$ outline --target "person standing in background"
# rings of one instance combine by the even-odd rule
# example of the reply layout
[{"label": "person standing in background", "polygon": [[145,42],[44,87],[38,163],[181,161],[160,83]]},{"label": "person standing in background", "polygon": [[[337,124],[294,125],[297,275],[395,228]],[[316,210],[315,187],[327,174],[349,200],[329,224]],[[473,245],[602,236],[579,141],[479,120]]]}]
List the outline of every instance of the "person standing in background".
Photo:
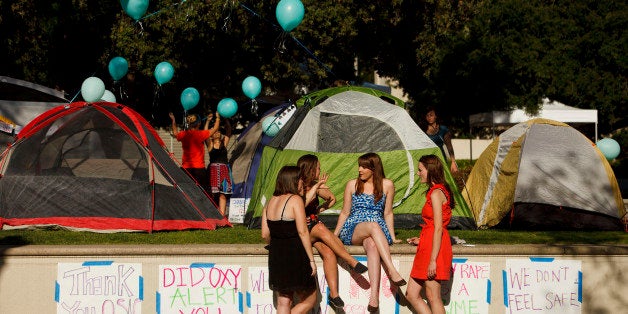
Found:
[{"label": "person standing in background", "polygon": [[219,128],[206,142],[209,154],[209,164],[207,170],[209,177],[209,181],[210,191],[215,199],[218,198],[218,208],[222,215],[226,214],[227,195],[232,195],[232,179],[231,168],[228,161],[228,153],[227,146],[230,140],[232,133],[231,125],[228,119],[227,119],[224,126],[224,132]]},{"label": "person standing in background", "polygon": [[420,127],[437,146],[439,147],[444,158],[448,158],[451,163],[450,169],[452,173],[456,173],[458,170],[453,147],[451,140],[451,133],[448,128],[440,123],[435,107],[427,106],[424,120],[420,122]]},{"label": "person standing in background", "polygon": [[205,167],[205,141],[214,133],[219,129],[220,117],[216,112],[216,121],[212,129],[208,131],[210,116],[207,117],[203,130],[199,130],[201,122],[200,116],[196,114],[190,114],[186,116],[186,123],[188,126],[188,130],[179,131],[175,119],[174,115],[171,111],[169,114],[172,124],[172,134],[182,145],[183,154],[181,168],[185,170],[205,191],[208,187],[207,173]]}]

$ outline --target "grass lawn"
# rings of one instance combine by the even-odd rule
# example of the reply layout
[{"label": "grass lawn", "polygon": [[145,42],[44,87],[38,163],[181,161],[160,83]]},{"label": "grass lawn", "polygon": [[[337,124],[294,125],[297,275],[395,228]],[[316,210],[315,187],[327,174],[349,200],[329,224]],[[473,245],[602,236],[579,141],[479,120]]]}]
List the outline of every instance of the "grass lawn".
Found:
[{"label": "grass lawn", "polygon": [[[237,225],[232,228],[222,228],[210,231],[176,231],[148,233],[103,233],[81,232],[62,230],[0,230],[0,245],[78,245],[101,244],[212,244],[216,243],[231,244],[263,244],[259,229],[248,229],[242,225]],[[494,230],[450,230],[450,234],[464,240],[469,244],[594,244],[628,245],[628,233],[621,231],[608,232],[592,231],[524,231]],[[419,230],[397,229],[397,238],[402,239],[419,235]]]}]

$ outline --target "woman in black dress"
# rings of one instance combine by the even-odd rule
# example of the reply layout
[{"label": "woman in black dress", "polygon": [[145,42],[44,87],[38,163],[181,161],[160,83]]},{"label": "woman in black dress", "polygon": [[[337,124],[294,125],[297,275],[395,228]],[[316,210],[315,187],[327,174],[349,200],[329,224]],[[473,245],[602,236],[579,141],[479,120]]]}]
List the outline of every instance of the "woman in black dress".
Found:
[{"label": "woman in black dress", "polygon": [[[278,314],[289,313],[306,313],[313,308],[316,302],[316,293],[317,285],[316,270],[311,243],[307,226],[303,199],[300,195],[303,187],[299,177],[299,168],[295,166],[285,166],[279,171],[273,196],[264,207],[262,214],[262,236],[269,245],[268,267],[269,271],[269,286],[277,295],[276,309]],[[295,293],[298,297],[299,303],[292,305]]]}]

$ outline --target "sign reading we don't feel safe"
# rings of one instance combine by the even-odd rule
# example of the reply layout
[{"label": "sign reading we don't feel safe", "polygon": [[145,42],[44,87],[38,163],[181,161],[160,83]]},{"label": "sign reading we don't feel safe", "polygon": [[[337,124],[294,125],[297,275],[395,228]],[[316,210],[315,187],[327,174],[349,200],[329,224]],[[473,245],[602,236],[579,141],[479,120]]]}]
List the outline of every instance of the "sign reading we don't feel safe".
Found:
[{"label": "sign reading we don't feel safe", "polygon": [[541,257],[542,258],[518,259],[510,259],[506,261],[506,268],[503,272],[504,302],[507,314],[520,313],[567,313],[580,314],[582,309],[582,279],[581,260],[558,260]]}]

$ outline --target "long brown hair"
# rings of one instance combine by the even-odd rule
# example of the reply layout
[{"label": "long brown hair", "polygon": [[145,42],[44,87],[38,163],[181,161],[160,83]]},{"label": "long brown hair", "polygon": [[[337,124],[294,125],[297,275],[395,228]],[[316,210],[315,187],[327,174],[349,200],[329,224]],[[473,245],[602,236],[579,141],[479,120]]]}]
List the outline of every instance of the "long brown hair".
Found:
[{"label": "long brown hair", "polygon": [[[381,159],[379,155],[375,153],[366,153],[358,158],[358,165],[364,168],[370,169],[373,173],[373,181],[374,189],[373,193],[376,204],[383,196],[383,180],[385,177],[383,166]],[[359,178],[356,181],[356,194],[362,194],[364,189],[364,183]]]},{"label": "long brown hair", "polygon": [[299,167],[295,166],[283,166],[278,173],[274,193],[273,191],[273,196],[277,196],[285,194],[295,194],[299,195]]},{"label": "long brown hair", "polygon": [[450,207],[453,208],[455,207],[455,203],[452,191],[449,185],[446,181],[444,167],[442,162],[437,156],[433,155],[424,155],[419,159],[419,163],[422,163],[425,167],[427,171],[427,183],[431,185],[432,183],[437,184],[443,184],[445,187],[450,197]]},{"label": "long brown hair", "polygon": [[311,154],[307,154],[300,157],[297,162],[297,165],[300,169],[300,177],[303,182],[303,186],[305,190],[311,188],[315,183],[318,178],[316,178],[316,169],[318,165],[319,161],[317,156]]}]

